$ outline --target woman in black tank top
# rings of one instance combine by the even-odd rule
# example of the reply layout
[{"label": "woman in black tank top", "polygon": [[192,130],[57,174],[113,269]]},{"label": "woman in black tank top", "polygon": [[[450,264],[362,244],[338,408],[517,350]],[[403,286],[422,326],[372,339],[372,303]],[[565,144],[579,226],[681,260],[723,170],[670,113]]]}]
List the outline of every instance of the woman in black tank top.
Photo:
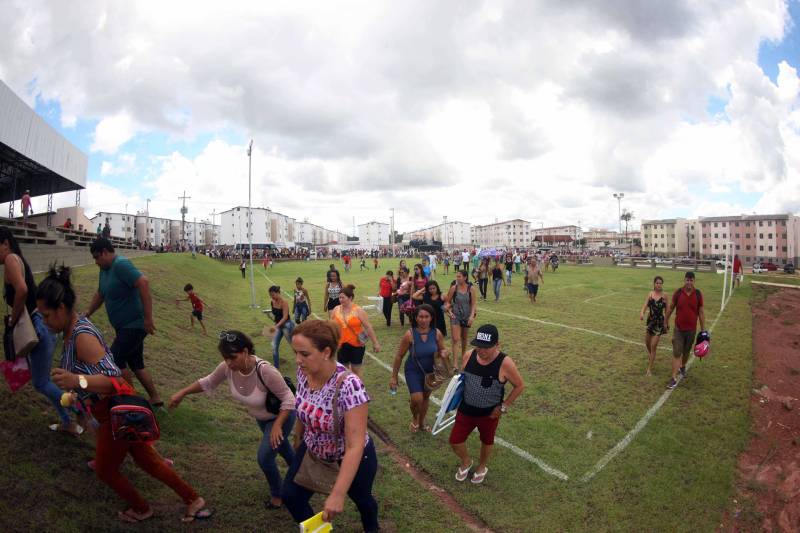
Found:
[{"label": "woman in black tank top", "polygon": [[281,296],[281,290],[279,286],[271,286],[269,289],[269,294],[271,301],[271,311],[275,325],[269,328],[269,333],[273,335],[272,340],[273,361],[275,368],[279,368],[279,349],[280,343],[284,336],[291,342],[291,335],[295,325],[290,318],[288,302]]}]

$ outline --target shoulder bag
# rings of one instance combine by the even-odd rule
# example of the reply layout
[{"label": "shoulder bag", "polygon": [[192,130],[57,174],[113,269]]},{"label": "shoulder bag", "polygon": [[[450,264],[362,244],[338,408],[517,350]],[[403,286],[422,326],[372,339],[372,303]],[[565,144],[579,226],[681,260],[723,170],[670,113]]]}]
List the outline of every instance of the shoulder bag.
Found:
[{"label": "shoulder bag", "polygon": [[[258,361],[256,367],[256,374],[260,382],[267,392],[265,403],[265,409],[270,413],[275,415],[279,414],[282,402],[267,386],[261,375],[260,366],[267,363],[263,361]],[[282,376],[284,381],[292,394],[296,394],[296,389],[293,383],[289,377]]]},{"label": "shoulder bag", "polygon": [[[340,461],[327,461],[314,455],[311,450],[307,450],[303,458],[294,478],[294,483],[316,493],[325,494],[331,494],[340,470]],[[332,402],[333,419],[336,441],[340,438],[341,432],[338,415],[338,399],[343,380],[349,375],[351,371],[345,371],[337,378],[335,391]]]},{"label": "shoulder bag", "polygon": [[[29,355],[38,344],[39,340],[32,322],[27,306],[23,305],[23,310],[14,326],[9,340],[13,343],[10,347],[4,334],[4,349],[7,360],[13,354],[12,360],[18,357],[25,357]],[[8,314],[5,322],[7,332],[11,317],[11,312],[7,311]],[[25,275],[25,263],[20,259],[23,275]]]},{"label": "shoulder bag", "polygon": [[[449,380],[453,375],[453,370],[449,358],[442,357],[437,349],[434,355],[433,372],[425,372],[417,358],[412,333],[412,341],[410,349],[412,358],[420,370],[424,375],[424,384],[426,391],[430,392],[439,388],[444,382]],[[435,334],[436,329],[432,329],[430,334]]]},{"label": "shoulder bag", "polygon": [[362,329],[361,333],[356,334],[355,330],[349,326],[348,322],[345,318],[343,311],[341,310],[341,306],[337,306],[337,311],[340,315],[342,319],[342,322],[348,330],[349,330],[357,337],[358,341],[361,345],[365,345],[369,339],[369,337],[363,325],[363,322],[360,321],[362,325]]}]

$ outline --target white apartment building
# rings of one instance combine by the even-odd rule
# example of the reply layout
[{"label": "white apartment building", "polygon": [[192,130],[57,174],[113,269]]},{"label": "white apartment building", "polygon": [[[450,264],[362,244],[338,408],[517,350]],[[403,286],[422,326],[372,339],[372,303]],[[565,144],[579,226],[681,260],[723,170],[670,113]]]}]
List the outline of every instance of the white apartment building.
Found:
[{"label": "white apartment building", "polygon": [[170,232],[170,220],[156,217],[149,217],[145,214],[139,213],[136,216],[136,240],[142,242],[148,242],[152,247],[167,246],[172,244]]},{"label": "white apartment building", "polygon": [[431,227],[419,229],[404,234],[404,241],[417,240],[424,240],[428,242],[437,241],[441,242],[444,248],[461,248],[472,245],[472,225],[468,223],[457,221],[448,221]]},{"label": "white apartment building", "polygon": [[[267,208],[258,207],[251,210],[252,222],[252,240],[254,245],[274,245],[280,247],[295,247],[295,242],[316,245],[347,241],[347,236],[342,233],[324,228],[306,221],[300,223],[294,218],[272,211]],[[220,213],[221,221],[219,228],[219,244],[227,246],[248,243],[248,207],[238,206]]]},{"label": "white apartment building", "polygon": [[381,246],[388,246],[390,243],[390,225],[387,223],[381,223],[374,221],[358,225],[358,234],[360,247],[367,248],[377,248]]},{"label": "white apartment building", "polygon": [[618,242],[619,234],[617,231],[600,228],[591,228],[587,231],[583,232],[583,237],[586,241],[586,248],[593,250],[599,250],[603,248],[613,246]]},{"label": "white apartment building", "polygon": [[560,226],[537,228],[532,229],[532,239],[547,245],[570,245],[583,238],[583,233],[580,227],[573,225]]},{"label": "white apartment building", "polygon": [[698,221],[694,219],[675,218],[677,219],[647,220],[642,220],[640,235],[642,252],[649,255],[656,255],[669,257],[684,256],[696,257],[700,251],[701,237]]},{"label": "white apartment building", "polygon": [[129,214],[106,212],[99,212],[91,219],[93,226],[92,228],[85,228],[89,231],[96,230],[98,225],[103,226],[108,220],[111,231],[111,235],[117,237],[135,240],[135,215]]},{"label": "white apartment building", "polygon": [[497,247],[508,248],[527,247],[531,245],[532,237],[530,226],[530,222],[519,219],[514,219],[506,221],[482,226],[472,226],[471,231],[471,241],[474,246],[483,247]]}]

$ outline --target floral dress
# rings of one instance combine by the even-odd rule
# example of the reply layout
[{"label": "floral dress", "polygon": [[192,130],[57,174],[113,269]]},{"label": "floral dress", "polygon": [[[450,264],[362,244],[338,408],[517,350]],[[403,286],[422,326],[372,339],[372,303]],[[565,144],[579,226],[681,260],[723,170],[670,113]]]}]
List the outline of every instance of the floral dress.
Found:
[{"label": "floral dress", "polygon": [[647,304],[649,312],[647,320],[647,332],[651,335],[659,336],[666,333],[665,312],[667,301],[663,296],[657,300],[651,297],[650,297]]}]

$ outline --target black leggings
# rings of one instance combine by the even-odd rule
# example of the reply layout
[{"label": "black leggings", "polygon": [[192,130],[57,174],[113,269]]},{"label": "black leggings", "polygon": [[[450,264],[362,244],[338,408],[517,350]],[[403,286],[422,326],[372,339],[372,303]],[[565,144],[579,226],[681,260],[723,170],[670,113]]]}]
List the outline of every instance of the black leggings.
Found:
[{"label": "black leggings", "polygon": [[385,317],[387,326],[391,326],[391,318],[392,308],[393,304],[391,296],[389,297],[383,297],[382,312]]},{"label": "black leggings", "polygon": [[487,293],[488,282],[488,278],[482,278],[484,279],[479,279],[478,282],[480,293],[483,299],[486,299]]}]

